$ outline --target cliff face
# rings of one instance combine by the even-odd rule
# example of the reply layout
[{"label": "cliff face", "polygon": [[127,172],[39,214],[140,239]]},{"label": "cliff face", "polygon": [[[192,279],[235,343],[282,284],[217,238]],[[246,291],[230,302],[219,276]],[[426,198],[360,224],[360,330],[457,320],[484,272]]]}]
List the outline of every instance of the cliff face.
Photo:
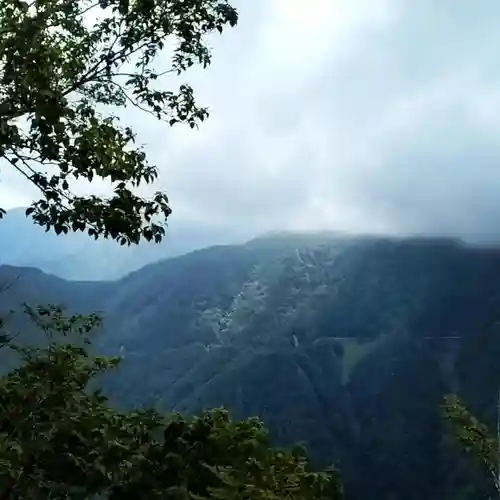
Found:
[{"label": "cliff face", "polygon": [[439,412],[443,394],[456,390],[481,418],[492,421],[500,375],[500,339],[497,332],[500,318],[500,251],[471,249],[449,240],[390,240],[319,235],[280,235],[256,240],[245,245],[211,248],[148,266],[112,284],[64,284],[64,299],[74,307],[97,307],[105,312],[105,330],[96,337],[100,350],[125,356],[122,366],[103,381],[108,392],[120,405],[154,404],[165,409],[195,412],[205,407],[226,406],[238,416],[261,415],[279,443],[305,442],[321,466],[334,462],[341,467],[350,498],[415,499],[477,498],[478,490],[467,491],[466,483],[480,484],[475,468],[461,458],[448,438]]}]

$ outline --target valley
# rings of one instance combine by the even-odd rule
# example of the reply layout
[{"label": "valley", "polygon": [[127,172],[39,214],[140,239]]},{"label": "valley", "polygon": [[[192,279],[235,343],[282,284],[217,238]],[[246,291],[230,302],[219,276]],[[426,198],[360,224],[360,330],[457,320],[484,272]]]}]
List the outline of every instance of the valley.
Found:
[{"label": "valley", "polygon": [[[396,239],[349,237],[333,234],[306,235],[282,233],[255,239],[244,244],[211,247],[148,265],[114,282],[69,282],[30,268],[0,267],[0,282],[12,281],[11,287],[0,295],[0,310],[6,311],[22,301],[62,303],[75,312],[101,311],[105,326],[95,334],[94,344],[99,352],[124,357],[120,367],[100,381],[114,403],[125,409],[149,405],[165,411],[199,412],[203,409],[224,406],[238,418],[259,415],[279,444],[305,443],[318,466],[335,465],[341,469],[349,499],[452,499],[462,484],[488,485],[477,479],[479,472],[463,459],[447,433],[440,410],[444,394],[457,391],[480,418],[493,423],[500,372],[496,367],[500,358],[500,250],[469,248],[459,242],[445,239]],[[37,333],[28,330],[23,340],[32,342]],[[476,488],[470,495],[484,493]]]}]

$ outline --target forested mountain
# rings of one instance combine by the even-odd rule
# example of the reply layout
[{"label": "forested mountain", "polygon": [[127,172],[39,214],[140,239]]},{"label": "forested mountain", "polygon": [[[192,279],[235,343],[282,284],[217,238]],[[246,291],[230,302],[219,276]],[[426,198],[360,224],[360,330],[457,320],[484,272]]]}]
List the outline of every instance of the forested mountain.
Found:
[{"label": "forested mountain", "polygon": [[47,273],[71,280],[108,280],[117,279],[147,264],[162,259],[183,254],[201,248],[214,245],[243,242],[250,237],[248,233],[224,227],[202,225],[179,221],[173,218],[169,225],[168,235],[161,244],[145,243],[141,245],[121,246],[112,241],[101,239],[96,241],[81,233],[73,233],[60,237],[52,232],[45,232],[44,228],[35,224],[25,217],[25,208],[17,208],[7,212],[0,225],[0,264],[20,266],[36,267]]},{"label": "forested mountain", "polygon": [[342,469],[348,499],[469,499],[486,492],[477,490],[488,482],[476,480],[478,472],[467,461],[465,466],[447,434],[440,407],[444,393],[458,392],[477,415],[492,423],[500,377],[500,250],[471,248],[450,240],[354,238],[325,234],[280,234],[259,238],[243,245],[213,247],[149,265],[118,281],[106,283],[66,282],[32,269],[0,268],[0,281],[9,278],[13,285],[0,295],[3,310],[22,300],[63,302],[73,309],[104,311],[105,327],[97,336],[97,348],[109,354],[123,354],[123,366],[102,382],[114,400],[122,406],[153,404],[160,408],[194,412],[224,404],[238,417],[260,415],[280,443],[306,442],[317,462],[323,466],[334,462]]}]

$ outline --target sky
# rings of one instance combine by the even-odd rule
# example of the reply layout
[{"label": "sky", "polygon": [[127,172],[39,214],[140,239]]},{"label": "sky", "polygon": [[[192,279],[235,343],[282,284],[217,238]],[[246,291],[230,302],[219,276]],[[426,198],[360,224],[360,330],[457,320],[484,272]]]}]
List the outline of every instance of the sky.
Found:
[{"label": "sky", "polygon": [[[240,12],[239,26],[211,39],[214,63],[205,70],[194,70],[183,78],[194,86],[200,104],[210,107],[211,117],[197,130],[166,126],[135,110],[126,110],[122,117],[135,129],[152,163],[158,165],[161,177],[154,188],[168,192],[175,218],[245,228],[254,233],[279,229],[327,229],[357,233],[418,234],[456,236],[471,240],[500,240],[500,29],[500,2],[496,0],[287,0],[235,0]],[[9,207],[25,205],[33,194],[23,180],[3,167],[0,173],[0,206]],[[108,187],[94,183],[92,188],[103,195]]]}]

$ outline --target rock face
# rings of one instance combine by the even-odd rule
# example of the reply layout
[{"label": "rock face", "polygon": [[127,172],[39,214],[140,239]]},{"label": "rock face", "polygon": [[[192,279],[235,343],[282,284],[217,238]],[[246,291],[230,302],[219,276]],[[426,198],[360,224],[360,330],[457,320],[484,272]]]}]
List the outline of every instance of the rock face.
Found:
[{"label": "rock face", "polygon": [[[107,353],[125,355],[122,367],[102,381],[108,392],[121,405],[153,404],[165,409],[195,412],[205,407],[226,406],[238,416],[261,415],[279,443],[305,442],[320,465],[337,464],[342,470],[349,499],[476,499],[485,483],[470,462],[461,457],[448,438],[439,410],[444,393],[457,391],[476,414],[486,421],[493,422],[496,395],[500,382],[500,251],[468,248],[457,242],[444,240],[389,240],[373,238],[348,238],[336,235],[298,235],[282,234],[258,239],[244,245],[215,247],[152,264],[114,283],[67,283],[39,273],[37,289],[66,302],[73,308],[100,309],[105,317],[105,328],[96,338],[98,348]],[[26,271],[6,295],[20,297],[29,290],[34,271]]]}]

